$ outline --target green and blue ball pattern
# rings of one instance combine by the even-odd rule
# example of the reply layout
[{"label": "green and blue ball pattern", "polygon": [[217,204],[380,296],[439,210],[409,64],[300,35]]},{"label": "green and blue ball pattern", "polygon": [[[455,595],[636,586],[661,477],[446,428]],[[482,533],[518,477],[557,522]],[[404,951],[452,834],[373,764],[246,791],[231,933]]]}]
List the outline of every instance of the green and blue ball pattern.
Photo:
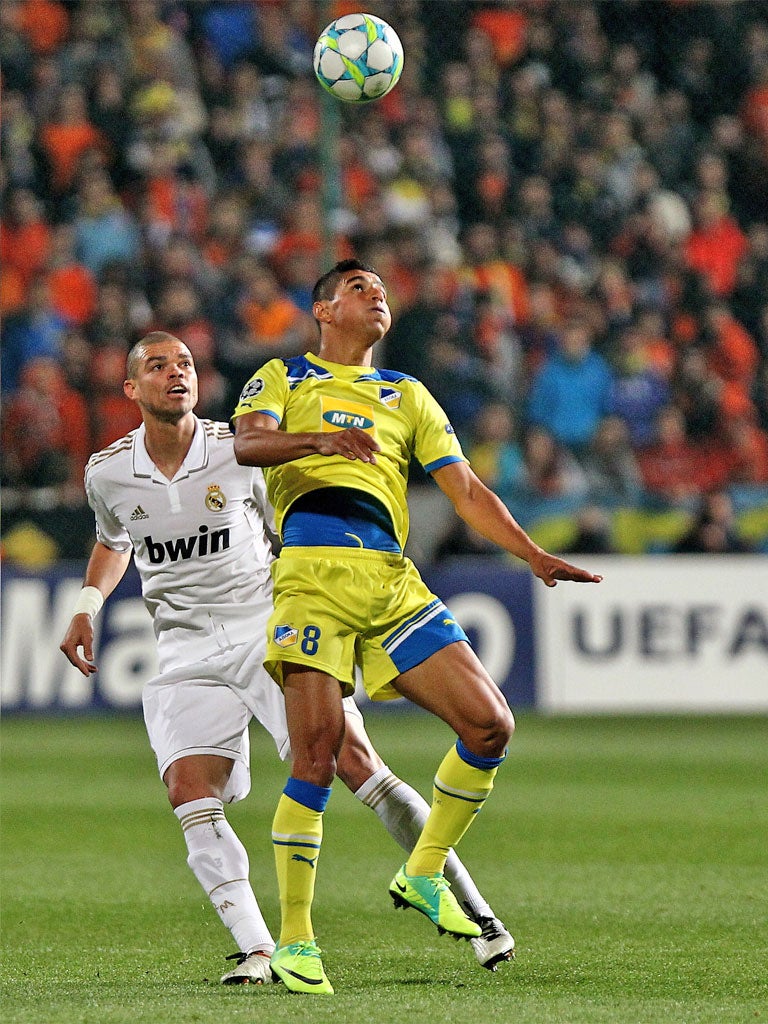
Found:
[{"label": "green and blue ball pattern", "polygon": [[403,65],[403,50],[401,42],[393,28],[381,19],[371,15],[361,13],[343,16],[328,25],[318,38],[314,51],[313,62],[315,73],[321,85],[334,97],[344,102],[363,103],[378,99],[387,94],[399,80]]}]

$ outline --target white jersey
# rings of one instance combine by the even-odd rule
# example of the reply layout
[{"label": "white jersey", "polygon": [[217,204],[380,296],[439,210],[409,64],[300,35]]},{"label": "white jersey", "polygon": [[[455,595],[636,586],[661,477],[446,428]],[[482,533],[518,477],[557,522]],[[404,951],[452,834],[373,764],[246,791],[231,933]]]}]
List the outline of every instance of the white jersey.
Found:
[{"label": "white jersey", "polygon": [[233,455],[233,438],[227,424],[196,418],[196,431],[182,466],[170,482],[156,467],[146,451],[144,425],[92,456],[86,468],[85,485],[88,501],[95,513],[97,539],[108,548],[123,552],[132,547],[145,601],[153,620],[161,672],[180,667],[254,638],[254,629],[261,629],[265,600],[271,593],[270,567],[273,557],[263,524],[272,518],[261,470],[238,465]]}]

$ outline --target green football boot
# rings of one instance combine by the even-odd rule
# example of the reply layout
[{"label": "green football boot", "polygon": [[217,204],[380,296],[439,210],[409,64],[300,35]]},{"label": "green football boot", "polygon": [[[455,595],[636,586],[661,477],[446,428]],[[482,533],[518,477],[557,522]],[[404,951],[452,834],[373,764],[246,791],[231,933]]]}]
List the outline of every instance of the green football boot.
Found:
[{"label": "green football boot", "polygon": [[321,952],[314,940],[294,942],[282,947],[276,947],[271,958],[270,965],[275,980],[282,981],[291,992],[314,994],[334,994],[334,990],[324,971],[321,959]]},{"label": "green football boot", "polygon": [[482,933],[482,928],[464,913],[450,890],[450,885],[442,873],[419,876],[407,876],[404,864],[390,884],[389,891],[396,908],[414,908],[429,918],[436,926],[440,934],[448,933],[454,937],[469,939],[479,937]]}]

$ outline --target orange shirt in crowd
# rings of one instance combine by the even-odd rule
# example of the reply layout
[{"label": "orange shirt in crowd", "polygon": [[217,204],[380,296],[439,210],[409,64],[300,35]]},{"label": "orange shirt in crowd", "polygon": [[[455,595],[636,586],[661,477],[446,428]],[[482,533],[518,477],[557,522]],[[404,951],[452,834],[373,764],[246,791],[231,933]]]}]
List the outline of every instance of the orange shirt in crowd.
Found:
[{"label": "orange shirt in crowd", "polygon": [[45,151],[52,168],[52,185],[57,192],[63,192],[73,186],[80,159],[85,152],[94,148],[106,153],[108,149],[107,141],[100,131],[88,122],[82,122],[78,124],[64,124],[50,122],[41,128],[40,137],[41,146]]},{"label": "orange shirt in crowd", "polygon": [[509,66],[521,57],[526,47],[528,26],[528,17],[524,11],[507,8],[486,8],[474,12],[471,17],[472,25],[482,31],[491,41],[495,59],[504,67]]},{"label": "orange shirt in crowd", "polygon": [[[91,452],[91,443],[88,407],[84,398],[68,385],[63,372],[55,360],[41,357],[31,360],[22,370],[18,389],[8,400],[4,417],[2,443],[5,458],[10,466],[17,465],[23,470],[31,469],[44,453],[50,451],[67,452],[71,458],[71,481],[81,484],[86,462]],[[30,424],[34,424],[35,430],[30,429]]]},{"label": "orange shirt in crowd", "polygon": [[728,452],[730,464],[729,469],[729,478],[731,483],[763,485],[768,484],[768,434],[747,417],[741,417],[736,420],[729,432],[729,443]]},{"label": "orange shirt in crowd", "polygon": [[22,285],[25,292],[30,280],[43,269],[49,256],[52,232],[50,226],[40,220],[14,227],[3,223],[0,233],[0,261],[3,267],[3,276],[11,268],[15,268],[21,276]]},{"label": "orange shirt in crowd", "polygon": [[201,241],[207,228],[209,204],[205,190],[197,183],[181,183],[173,174],[162,177],[153,177],[148,181],[146,189],[147,210],[150,221],[163,223],[171,231],[191,239],[197,243]]},{"label": "orange shirt in crowd", "polygon": [[48,281],[51,303],[57,312],[75,324],[82,325],[92,318],[96,310],[98,295],[98,289],[95,279],[89,270],[78,262],[52,270],[48,275]]},{"label": "orange shirt in crowd", "polygon": [[253,340],[259,342],[279,341],[287,332],[297,324],[303,315],[300,309],[287,297],[279,297],[267,305],[261,305],[252,301],[245,301],[241,308],[241,316],[248,328]]},{"label": "orange shirt in crowd", "polygon": [[530,302],[528,284],[523,272],[513,264],[502,260],[493,260],[478,266],[470,268],[467,275],[473,288],[478,291],[492,292],[505,307],[516,325],[528,321],[530,313]]},{"label": "orange shirt in crowd", "polygon": [[644,487],[650,492],[671,501],[676,501],[723,486],[727,480],[728,466],[726,460],[713,458],[712,454],[686,440],[656,443],[638,452],[637,459]]},{"label": "orange shirt in crowd", "polygon": [[52,0],[24,0],[21,6],[19,28],[29,41],[31,48],[35,54],[44,55],[54,53],[66,39],[69,28],[69,16],[63,4]]},{"label": "orange shirt in crowd", "polygon": [[748,241],[735,220],[728,216],[723,216],[710,227],[693,229],[685,245],[685,254],[688,264],[691,268],[704,274],[717,296],[727,296],[731,294],[735,285],[738,263],[748,249]]}]

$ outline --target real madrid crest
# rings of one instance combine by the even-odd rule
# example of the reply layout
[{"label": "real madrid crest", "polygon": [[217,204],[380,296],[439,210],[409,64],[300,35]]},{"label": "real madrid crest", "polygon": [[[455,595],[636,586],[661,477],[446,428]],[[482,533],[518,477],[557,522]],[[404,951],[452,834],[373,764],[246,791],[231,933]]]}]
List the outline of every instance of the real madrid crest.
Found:
[{"label": "real madrid crest", "polygon": [[208,485],[207,493],[205,499],[205,504],[208,509],[213,512],[218,512],[223,510],[227,502],[225,495],[217,484]]}]

